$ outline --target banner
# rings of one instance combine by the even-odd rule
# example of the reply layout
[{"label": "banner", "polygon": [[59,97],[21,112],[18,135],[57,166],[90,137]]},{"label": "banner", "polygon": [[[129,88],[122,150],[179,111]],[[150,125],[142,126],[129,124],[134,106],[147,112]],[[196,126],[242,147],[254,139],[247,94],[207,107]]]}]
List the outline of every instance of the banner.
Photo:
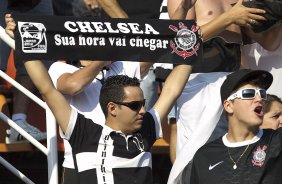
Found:
[{"label": "banner", "polygon": [[14,14],[13,17],[17,23],[17,27],[15,31],[15,41],[16,45],[15,54],[16,59],[25,60],[41,59],[42,60],[95,60],[116,61],[120,60],[127,61],[139,61],[159,63],[182,63],[192,65],[202,56],[201,40],[199,36],[199,27],[197,27],[195,21],[189,20],[181,20],[177,21],[173,20],[145,19],[106,19],[87,17],[40,16],[21,14]]}]

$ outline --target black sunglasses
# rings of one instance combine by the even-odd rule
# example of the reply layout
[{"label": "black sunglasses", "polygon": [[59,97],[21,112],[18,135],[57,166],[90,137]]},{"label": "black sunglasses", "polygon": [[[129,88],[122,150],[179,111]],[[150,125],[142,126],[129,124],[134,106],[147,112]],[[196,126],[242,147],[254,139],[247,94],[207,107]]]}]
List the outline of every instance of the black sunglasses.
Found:
[{"label": "black sunglasses", "polygon": [[113,102],[120,105],[123,105],[135,111],[140,110],[145,104],[146,100],[145,99],[140,101],[123,102]]}]

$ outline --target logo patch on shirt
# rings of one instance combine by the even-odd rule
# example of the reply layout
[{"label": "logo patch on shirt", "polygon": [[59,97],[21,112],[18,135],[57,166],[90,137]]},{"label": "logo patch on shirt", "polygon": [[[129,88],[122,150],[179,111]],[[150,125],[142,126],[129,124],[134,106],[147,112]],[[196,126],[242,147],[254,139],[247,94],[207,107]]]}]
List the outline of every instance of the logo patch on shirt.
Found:
[{"label": "logo patch on shirt", "polygon": [[222,163],[224,162],[222,161],[221,161],[213,165],[211,165],[209,166],[209,170],[211,170]]},{"label": "logo patch on shirt", "polygon": [[267,148],[267,146],[263,146],[262,148],[259,146],[258,146],[256,151],[254,152],[253,153],[253,158],[252,162],[253,166],[257,166],[261,167],[265,164],[264,163],[266,157],[266,153],[265,151]]}]

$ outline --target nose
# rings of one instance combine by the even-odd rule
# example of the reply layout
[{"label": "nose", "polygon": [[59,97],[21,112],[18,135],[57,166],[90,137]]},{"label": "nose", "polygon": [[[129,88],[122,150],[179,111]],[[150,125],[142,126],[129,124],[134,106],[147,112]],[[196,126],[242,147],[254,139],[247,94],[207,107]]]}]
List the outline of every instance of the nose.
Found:
[{"label": "nose", "polygon": [[139,112],[141,114],[145,114],[146,112],[145,106],[142,106]]},{"label": "nose", "polygon": [[262,101],[262,100],[261,96],[257,93],[256,92],[255,99],[257,101]]},{"label": "nose", "polygon": [[278,119],[278,123],[279,127],[282,127],[282,115],[280,115]]}]

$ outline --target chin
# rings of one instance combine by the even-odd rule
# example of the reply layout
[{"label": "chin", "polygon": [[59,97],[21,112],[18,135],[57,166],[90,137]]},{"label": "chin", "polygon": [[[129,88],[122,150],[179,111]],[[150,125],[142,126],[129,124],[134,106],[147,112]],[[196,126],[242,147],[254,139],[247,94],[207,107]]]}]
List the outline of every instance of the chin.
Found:
[{"label": "chin", "polygon": [[140,125],[136,125],[134,128],[134,132],[135,132],[141,129],[142,128],[142,124]]}]

